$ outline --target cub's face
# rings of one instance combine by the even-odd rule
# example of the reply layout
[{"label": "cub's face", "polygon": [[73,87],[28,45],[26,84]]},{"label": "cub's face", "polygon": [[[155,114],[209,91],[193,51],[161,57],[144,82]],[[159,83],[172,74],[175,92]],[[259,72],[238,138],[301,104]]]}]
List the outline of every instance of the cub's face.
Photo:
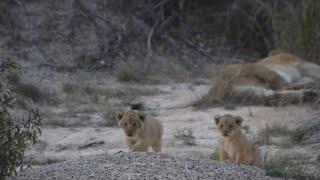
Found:
[{"label": "cub's face", "polygon": [[119,121],[120,125],[124,131],[127,137],[132,137],[136,136],[137,132],[142,128],[145,118],[145,114],[141,113],[142,112],[129,111],[123,112],[125,111],[118,111],[117,113],[117,117]]},{"label": "cub's face", "polygon": [[219,131],[220,131],[221,135],[225,137],[232,137],[237,135],[241,130],[241,125],[243,120],[242,118],[238,116],[234,116],[227,114],[222,116],[219,115],[215,116],[215,118],[214,119]]}]

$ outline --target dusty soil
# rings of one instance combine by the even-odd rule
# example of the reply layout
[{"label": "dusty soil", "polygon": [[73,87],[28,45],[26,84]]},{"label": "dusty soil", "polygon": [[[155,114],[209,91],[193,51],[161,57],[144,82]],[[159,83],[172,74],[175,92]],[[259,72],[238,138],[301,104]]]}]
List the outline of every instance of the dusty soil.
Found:
[{"label": "dusty soil", "polygon": [[[139,91],[151,90],[157,93],[146,93],[135,97],[131,102],[141,102],[144,104],[145,112],[152,114],[162,122],[164,127],[164,134],[163,153],[183,157],[192,157],[198,159],[208,159],[212,153],[216,150],[218,133],[213,121],[213,117],[217,114],[221,115],[228,113],[244,117],[244,125],[249,127],[248,137],[255,138],[261,129],[274,124],[281,125],[285,125],[292,128],[308,119],[314,111],[310,106],[296,106],[276,107],[252,106],[238,107],[233,110],[227,110],[221,107],[197,110],[192,107],[191,103],[199,98],[210,89],[210,80],[202,80],[203,83],[188,82],[182,83],[171,83],[164,85],[149,85],[143,84],[121,83],[111,76],[99,82],[99,86],[120,91],[125,89]],[[27,157],[33,160],[35,165],[41,165],[47,162],[51,163],[68,160],[84,156],[102,154],[104,153],[113,154],[119,151],[127,151],[122,130],[118,127],[109,127],[103,126],[101,122],[106,120],[98,113],[93,113],[89,111],[76,114],[74,118],[79,120],[80,116],[87,116],[91,118],[82,121],[87,122],[83,125],[62,127],[60,126],[45,126],[39,143],[27,152]],[[196,142],[191,146],[184,143],[175,137],[178,131],[184,129],[191,129]],[[56,121],[63,120],[69,121],[62,112],[68,111],[63,104],[49,109],[60,116],[54,116]],[[275,154],[279,151],[278,147],[261,146],[263,153]],[[304,148],[298,147],[293,148],[305,152]]]}]

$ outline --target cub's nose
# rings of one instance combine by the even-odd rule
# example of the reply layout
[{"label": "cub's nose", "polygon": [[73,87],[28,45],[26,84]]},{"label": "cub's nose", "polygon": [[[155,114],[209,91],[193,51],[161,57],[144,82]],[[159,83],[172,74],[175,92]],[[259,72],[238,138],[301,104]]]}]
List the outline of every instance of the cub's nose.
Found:
[{"label": "cub's nose", "polygon": [[133,133],[127,133],[128,138],[129,137],[132,137]]},{"label": "cub's nose", "polygon": [[223,136],[228,136],[228,132],[223,132]]}]

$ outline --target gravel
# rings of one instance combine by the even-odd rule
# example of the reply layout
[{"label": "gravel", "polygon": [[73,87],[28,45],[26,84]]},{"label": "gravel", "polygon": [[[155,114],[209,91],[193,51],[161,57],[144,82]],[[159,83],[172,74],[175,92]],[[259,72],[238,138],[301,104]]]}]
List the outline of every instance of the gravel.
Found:
[{"label": "gravel", "polygon": [[127,153],[121,152],[113,155],[108,154],[100,155],[59,163],[49,165],[22,171],[14,179],[28,180],[32,179],[36,180],[53,179],[61,180],[62,179],[118,179],[124,180],[129,179],[131,180],[136,179],[142,180],[143,179],[149,180],[154,179],[210,179],[238,179],[273,179],[270,177],[265,176],[265,171],[257,167],[249,166],[239,166],[226,162],[223,163],[211,160],[199,160],[180,158],[163,154],[155,153],[143,153],[135,152]]}]

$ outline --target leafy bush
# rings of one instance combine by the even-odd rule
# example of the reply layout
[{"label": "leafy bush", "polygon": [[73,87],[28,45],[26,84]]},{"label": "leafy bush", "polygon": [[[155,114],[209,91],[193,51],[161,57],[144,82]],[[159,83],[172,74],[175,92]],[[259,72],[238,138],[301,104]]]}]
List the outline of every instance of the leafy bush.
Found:
[{"label": "leafy bush", "polygon": [[[19,165],[22,169],[24,153],[28,146],[36,142],[39,134],[41,133],[40,127],[41,125],[41,120],[38,109],[30,112],[28,118],[24,119],[17,119],[12,113],[16,110],[14,105],[15,99],[14,92],[10,89],[4,79],[1,79],[0,84],[0,149],[0,179],[3,179],[7,176],[11,176],[16,174],[16,169]],[[11,61],[7,61],[0,65],[0,72],[4,74],[19,66]]]}]

